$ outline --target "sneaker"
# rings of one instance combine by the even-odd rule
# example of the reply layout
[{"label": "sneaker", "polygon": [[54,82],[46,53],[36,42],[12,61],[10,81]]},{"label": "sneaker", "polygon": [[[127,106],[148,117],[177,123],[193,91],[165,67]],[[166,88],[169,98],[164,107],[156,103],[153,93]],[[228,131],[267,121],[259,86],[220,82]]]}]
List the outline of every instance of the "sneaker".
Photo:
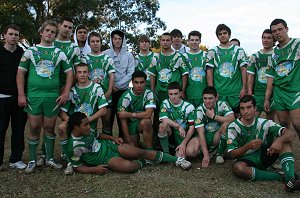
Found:
[{"label": "sneaker", "polygon": [[179,166],[184,169],[189,169],[191,166],[191,162],[188,161],[181,157],[178,157],[177,161],[175,163],[176,166]]},{"label": "sneaker", "polygon": [[66,154],[64,153],[62,153],[60,154],[61,160],[66,161],[67,159],[66,158]]},{"label": "sneaker", "polygon": [[216,164],[221,165],[222,163],[223,165],[225,161],[224,160],[223,156],[219,155],[217,155],[216,158]]},{"label": "sneaker", "polygon": [[73,168],[70,162],[67,164],[67,166],[64,172],[65,175],[72,175],[74,172]]},{"label": "sneaker", "polygon": [[54,161],[54,159],[49,159],[51,160],[46,161],[46,165],[55,169],[59,169],[63,168],[63,165],[59,163]]},{"label": "sneaker", "polygon": [[291,192],[291,193],[295,191],[300,191],[300,180],[298,179],[294,179],[289,181],[288,181],[285,186],[285,191],[287,192]]},{"label": "sneaker", "polygon": [[11,163],[10,164],[10,168],[13,169],[21,169],[19,170],[24,169],[28,166],[22,161],[17,161],[19,162]]},{"label": "sneaker", "polygon": [[46,156],[44,155],[42,155],[38,158],[37,162],[37,166],[43,166],[45,164],[46,160]]},{"label": "sneaker", "polygon": [[34,173],[36,170],[37,163],[34,161],[30,161],[27,166],[25,170],[25,173],[29,174],[30,173]]}]

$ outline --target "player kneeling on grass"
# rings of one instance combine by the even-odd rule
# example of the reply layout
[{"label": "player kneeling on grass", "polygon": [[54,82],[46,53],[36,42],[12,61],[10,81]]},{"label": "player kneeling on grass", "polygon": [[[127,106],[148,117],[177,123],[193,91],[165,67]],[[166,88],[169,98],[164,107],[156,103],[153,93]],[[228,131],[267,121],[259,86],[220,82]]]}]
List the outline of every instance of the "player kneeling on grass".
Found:
[{"label": "player kneeling on grass", "polygon": [[[295,178],[294,167],[294,157],[291,148],[291,144],[295,136],[294,132],[282,127],[270,120],[259,118],[255,116],[256,108],[256,102],[254,96],[247,95],[240,99],[240,112],[242,117],[237,119],[228,126],[227,133],[228,142],[227,140],[229,156],[236,159],[232,167],[233,174],[238,177],[252,181],[273,180],[281,181],[284,180],[285,184],[285,190],[288,192],[292,192],[296,190],[300,191],[300,180]],[[265,170],[272,165],[279,157],[284,175],[280,175],[279,173],[267,171]]]},{"label": "player kneeling on grass", "polygon": [[153,92],[149,89],[145,89],[146,84],[147,76],[143,71],[135,71],[132,76],[132,81],[133,87],[123,93],[118,103],[118,115],[120,119],[124,137],[124,141],[127,143],[138,147],[140,143],[140,138],[139,133],[143,133],[143,138],[145,145],[145,150],[153,150],[153,141],[152,122],[151,118],[153,113],[153,111],[156,107],[154,96]]},{"label": "player kneeling on grass", "polygon": [[193,145],[190,141],[194,133],[194,106],[190,103],[181,99],[181,95],[182,93],[181,88],[178,82],[173,82],[168,85],[168,93],[169,99],[164,100],[161,105],[160,110],[159,119],[161,120],[161,124],[159,125],[159,129],[158,136],[164,153],[169,153],[169,136],[174,132],[175,140],[176,152],[176,156],[183,157],[191,157],[186,155],[186,149]]},{"label": "player kneeling on grass", "polygon": [[81,173],[90,173],[101,174],[107,172],[109,169],[117,172],[130,173],[135,172],[143,166],[147,160],[153,161],[154,163],[165,162],[172,162],[184,169],[187,169],[191,167],[191,163],[183,158],[178,157],[178,158],[162,152],[145,150],[140,149],[128,144],[124,143],[122,138],[111,136],[104,134],[100,134],[90,128],[89,121],[85,114],[78,112],[74,112],[69,118],[68,127],[71,132],[68,145],[68,151],[71,158],[71,163],[75,171]]},{"label": "player kneeling on grass", "polygon": [[217,151],[216,164],[223,164],[224,162],[223,154],[226,149],[226,129],[229,123],[231,123],[234,119],[234,113],[226,102],[218,100],[218,96],[217,92],[215,88],[211,86],[207,86],[203,91],[202,95],[203,99],[203,103],[196,109],[195,115],[195,127],[199,137],[195,137],[192,139],[194,147],[190,147],[194,150],[189,150],[186,152],[191,154],[188,154],[196,157],[198,155],[201,147],[203,155],[202,163],[202,167],[208,167],[210,160],[210,152],[213,152],[217,147]]}]

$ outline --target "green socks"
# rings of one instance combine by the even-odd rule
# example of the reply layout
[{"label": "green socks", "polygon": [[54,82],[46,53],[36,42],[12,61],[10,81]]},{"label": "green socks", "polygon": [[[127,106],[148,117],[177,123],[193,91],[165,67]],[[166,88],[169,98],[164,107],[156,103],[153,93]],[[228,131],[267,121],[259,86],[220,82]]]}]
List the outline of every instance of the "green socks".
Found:
[{"label": "green socks", "polygon": [[155,164],[163,162],[174,162],[174,164],[177,160],[177,157],[171,155],[167,153],[162,153],[164,152],[157,151],[154,162]]},{"label": "green socks", "polygon": [[46,151],[46,155],[47,161],[54,158],[54,148],[55,140],[55,136],[51,136],[45,135],[44,138],[45,147]]},{"label": "green socks", "polygon": [[219,145],[217,150],[217,154],[219,155],[223,155],[224,152],[227,146],[226,137],[225,135],[221,134]]},{"label": "green socks", "polygon": [[169,146],[168,135],[167,133],[162,135],[158,134],[158,135],[161,146],[164,153],[169,153]]},{"label": "green socks", "polygon": [[66,140],[61,140],[60,143],[63,153],[67,156],[66,157],[67,162],[70,162],[70,158],[68,152],[68,139],[64,139]]},{"label": "green socks", "polygon": [[285,153],[280,156],[279,157],[280,163],[281,161],[282,169],[285,174],[286,181],[290,181],[290,180],[294,179],[295,175],[294,168],[294,157],[292,153],[290,152],[286,152],[288,153]]},{"label": "green socks", "polygon": [[282,178],[279,173],[267,171],[257,169],[257,168],[252,167],[252,177],[251,181],[262,181],[271,180],[271,181],[273,180],[282,181]]},{"label": "green socks", "polygon": [[29,156],[29,160],[31,161],[35,161],[36,163],[37,159],[37,156],[36,149],[39,143],[39,141],[37,140],[32,140],[28,139],[28,144]]}]

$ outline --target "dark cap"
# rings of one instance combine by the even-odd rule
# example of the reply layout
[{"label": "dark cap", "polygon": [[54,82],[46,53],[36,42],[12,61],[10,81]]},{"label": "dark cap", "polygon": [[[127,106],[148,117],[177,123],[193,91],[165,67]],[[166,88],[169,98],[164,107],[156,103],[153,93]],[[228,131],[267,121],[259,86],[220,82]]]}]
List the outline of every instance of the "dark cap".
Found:
[{"label": "dark cap", "polygon": [[111,37],[115,34],[116,34],[122,38],[123,39],[125,35],[126,34],[122,31],[117,29],[118,30],[113,30],[110,35]]}]

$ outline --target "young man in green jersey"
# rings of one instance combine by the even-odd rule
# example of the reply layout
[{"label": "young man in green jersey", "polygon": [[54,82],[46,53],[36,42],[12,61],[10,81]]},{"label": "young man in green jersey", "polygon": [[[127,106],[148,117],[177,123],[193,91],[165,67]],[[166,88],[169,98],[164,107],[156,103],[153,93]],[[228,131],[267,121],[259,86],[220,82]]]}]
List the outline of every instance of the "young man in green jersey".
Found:
[{"label": "young man in green jersey", "polygon": [[199,106],[202,102],[202,93],[204,89],[207,85],[206,72],[206,66],[205,68],[206,60],[206,52],[201,50],[200,49],[201,37],[201,33],[198,31],[191,31],[188,35],[188,41],[190,49],[185,53],[183,55],[187,67],[189,71],[187,87],[186,88],[186,99],[194,105],[195,107]]},{"label": "young man in green jersey", "polygon": [[174,29],[169,33],[171,34],[172,46],[171,44],[172,49],[180,53],[181,54],[183,54],[189,51],[189,47],[185,46],[182,42],[183,35],[181,31],[178,29]]},{"label": "young man in green jersey", "polygon": [[176,156],[182,157],[184,158],[188,157],[186,151],[189,147],[193,146],[190,140],[194,134],[194,110],[195,110],[194,106],[190,103],[181,99],[181,95],[182,93],[181,88],[178,82],[173,82],[168,85],[168,94],[169,98],[163,101],[161,105],[160,110],[159,118],[161,122],[159,126],[159,130],[158,135],[159,139],[163,152],[169,153],[169,136],[174,135],[175,137],[175,146]]},{"label": "young man in green jersey", "polygon": [[299,54],[300,48],[300,39],[290,38],[288,35],[288,29],[287,25],[285,21],[281,19],[276,19],[271,23],[270,27],[273,36],[278,43],[273,52],[271,58],[269,58],[267,72],[267,87],[265,99],[265,108],[267,112],[270,108],[270,99],[273,91],[273,97],[275,106],[274,107],[276,111],[278,119],[281,125],[287,127],[290,119],[294,128],[297,132],[300,138],[300,96],[299,92],[300,88],[300,58]]},{"label": "young man in green jersey", "polygon": [[195,147],[191,147],[191,150],[187,150],[187,153],[191,153],[189,155],[196,157],[201,149],[203,156],[202,163],[202,167],[208,167],[210,162],[210,154],[217,148],[216,164],[223,164],[224,160],[223,155],[226,149],[226,129],[229,123],[231,123],[234,119],[234,114],[232,110],[229,105],[225,102],[218,99],[218,95],[216,89],[211,86],[207,86],[204,90],[202,95],[203,99],[203,103],[196,108],[195,115],[195,128],[199,136],[193,138],[190,142]]},{"label": "young man in green jersey", "polygon": [[104,134],[112,135],[112,131],[110,127],[110,122],[112,103],[112,92],[114,85],[115,73],[115,69],[113,59],[106,55],[102,53],[101,48],[101,35],[96,32],[91,32],[88,37],[88,42],[91,49],[91,53],[87,54],[86,58],[86,62],[89,66],[90,76],[89,78],[95,83],[100,84],[104,92],[105,97],[108,102],[106,113],[101,117],[102,121],[102,129]]},{"label": "young man in green jersey", "polygon": [[[84,63],[81,63],[76,66],[75,70],[75,74],[77,81],[75,85],[71,89],[68,100],[65,105],[61,107],[61,111],[60,115],[63,121],[59,126],[59,130],[60,142],[63,149],[64,153],[66,153],[66,161],[70,162],[70,157],[67,152],[68,139],[67,130],[67,121],[69,120],[69,116],[75,112],[81,112],[88,116],[88,119],[92,129],[97,131],[97,126],[98,118],[103,117],[106,113],[106,106],[108,105],[103,91],[100,85],[89,80],[90,73],[88,65]],[[67,167],[64,174],[68,175],[73,173],[71,164],[68,163]]]},{"label": "young man in green jersey", "polygon": [[150,83],[150,75],[148,72],[149,67],[155,67],[157,63],[158,58],[158,54],[154,53],[150,51],[150,38],[146,35],[141,35],[138,40],[139,46],[139,50],[140,50],[139,54],[135,56],[135,71],[140,70],[140,71],[144,71],[147,76],[146,86],[147,90],[151,88]]},{"label": "young man in green jersey", "polygon": [[[248,66],[247,71],[248,74],[247,79],[247,84],[248,94],[250,95],[254,95],[254,96],[256,100],[257,108],[256,106],[257,113],[256,111],[256,116],[260,116],[261,112],[264,111],[264,102],[267,84],[266,70],[268,63],[268,58],[271,57],[272,51],[273,53],[274,39],[272,33],[270,29],[265,29],[267,30],[264,30],[261,37],[262,41],[263,49],[251,55],[249,68]],[[274,120],[275,113],[272,108],[268,111],[266,111],[266,118],[269,119]],[[273,99],[271,103],[273,107],[274,106],[273,101]]]},{"label": "young man in green jersey", "polygon": [[[36,169],[36,151],[39,141],[41,129],[42,127],[45,134],[44,139],[46,146],[46,154],[47,160],[46,165],[56,168],[62,168],[62,164],[57,164],[54,160],[54,149],[55,135],[54,131],[57,115],[59,111],[59,106],[64,104],[68,97],[73,80],[73,75],[72,68],[69,64],[65,53],[53,45],[58,30],[56,22],[51,21],[47,21],[42,24],[40,30],[41,40],[40,44],[34,47],[31,47],[25,51],[21,59],[19,68],[17,74],[18,98],[19,106],[25,107],[24,109],[28,114],[28,119],[30,126],[30,130],[28,135],[29,161],[27,168],[25,170],[26,173],[33,173]],[[64,71],[66,75],[66,83],[60,96],[60,85],[59,76],[61,71]],[[27,87],[26,92],[24,89],[26,72],[28,72]]]},{"label": "young man in green jersey", "polygon": [[239,105],[239,99],[246,94],[247,76],[247,67],[248,63],[246,55],[243,49],[237,46],[230,44],[229,40],[231,35],[231,31],[229,27],[224,24],[219,24],[216,29],[216,36],[220,42],[219,46],[217,46],[209,50],[207,56],[207,80],[208,86],[213,86],[217,89],[220,99],[227,102],[230,106],[234,112],[237,118],[239,111],[238,103]]},{"label": "young man in green jersey", "polygon": [[132,76],[132,82],[133,88],[131,88],[122,94],[118,104],[118,115],[121,121],[121,124],[124,136],[124,142],[139,147],[140,141],[140,133],[144,134],[143,135],[143,139],[145,144],[145,150],[153,150],[153,143],[152,120],[152,115],[153,111],[156,107],[156,105],[153,92],[149,89],[145,89],[147,76],[143,71],[135,71]]},{"label": "young man in green jersey", "polygon": [[[240,99],[240,109],[241,117],[237,119],[228,126],[227,133],[227,147],[230,157],[236,159],[232,167],[233,174],[240,178],[246,179],[252,181],[275,180],[285,182],[285,190],[288,192],[292,192],[296,190],[300,191],[300,180],[295,178],[294,165],[294,158],[291,147],[292,142],[295,137],[295,133],[277,124],[271,120],[255,117],[256,109],[256,102],[254,97],[250,95],[246,95]],[[281,163],[284,175],[274,172],[266,171],[266,169],[272,165],[278,158]]]},{"label": "young man in green jersey", "polygon": [[187,169],[191,167],[191,163],[183,158],[172,156],[168,154],[152,150],[143,150],[128,144],[124,143],[122,138],[111,136],[104,134],[100,134],[95,131],[90,129],[89,121],[86,116],[86,115],[80,112],[76,112],[70,116],[68,123],[68,127],[71,132],[68,148],[71,158],[71,163],[75,171],[81,173],[86,173],[101,174],[105,173],[109,170],[125,173],[131,173],[135,172],[143,166],[148,159],[154,163],[167,162],[172,162],[183,169]]}]

